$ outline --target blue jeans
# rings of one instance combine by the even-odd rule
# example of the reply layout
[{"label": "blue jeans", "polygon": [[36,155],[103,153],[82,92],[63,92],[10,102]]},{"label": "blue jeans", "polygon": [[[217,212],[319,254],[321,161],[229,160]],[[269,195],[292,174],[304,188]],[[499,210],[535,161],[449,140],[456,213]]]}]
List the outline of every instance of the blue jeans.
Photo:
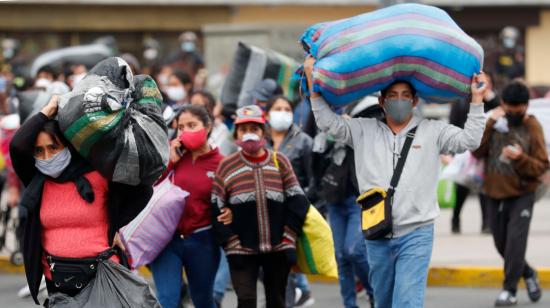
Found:
[{"label": "blue jeans", "polygon": [[309,281],[308,283],[307,277],[305,274],[299,273],[295,273],[294,275],[295,279],[296,287],[300,289],[303,293],[311,291],[310,290]]},{"label": "blue jeans", "polygon": [[365,241],[361,229],[361,210],[359,205],[355,202],[356,198],[355,195],[347,198],[344,202],[337,204],[329,204],[328,209],[329,221],[332,230],[338,267],[339,277],[340,291],[344,307],[349,308],[358,307],[356,301],[355,277],[357,276],[366,289],[368,294],[372,296],[372,290],[368,281],[369,265],[367,258],[367,250]]},{"label": "blue jeans", "polygon": [[367,240],[368,260],[370,267],[369,278],[373,288],[376,307],[387,308],[419,308],[423,307],[429,265],[432,252],[434,233],[434,225],[430,224],[419,228],[410,233],[400,237],[389,239]]},{"label": "blue jeans", "polygon": [[173,239],[151,265],[154,280],[157,290],[158,299],[163,308],[175,308],[179,307],[181,298],[182,272],[184,267],[186,274],[191,298],[195,307],[202,308],[215,308],[213,293],[213,286],[220,259],[220,253],[219,246],[216,244],[212,230],[205,230],[191,235],[182,239],[177,234]]},{"label": "blue jeans", "polygon": [[294,307],[294,303],[299,299],[295,295],[296,287],[302,291],[302,294],[310,292],[310,288],[309,283],[305,274],[301,273],[290,273],[288,279],[287,287],[286,292],[286,297],[285,299],[287,308]]},{"label": "blue jeans", "polygon": [[226,290],[231,278],[230,276],[229,267],[225,253],[221,248],[221,256],[219,266],[215,279],[214,288],[214,298],[216,302],[221,303],[224,297]]}]

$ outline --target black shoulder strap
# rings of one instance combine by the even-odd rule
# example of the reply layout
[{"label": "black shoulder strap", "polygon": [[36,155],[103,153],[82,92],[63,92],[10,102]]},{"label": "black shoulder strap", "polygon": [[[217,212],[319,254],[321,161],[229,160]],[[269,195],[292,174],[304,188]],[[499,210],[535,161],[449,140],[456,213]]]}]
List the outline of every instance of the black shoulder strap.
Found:
[{"label": "black shoulder strap", "polygon": [[416,126],[407,133],[405,142],[401,151],[394,173],[390,182],[390,187],[388,191],[389,192],[393,193],[398,184],[401,174],[402,174],[407,157],[418,126]]}]

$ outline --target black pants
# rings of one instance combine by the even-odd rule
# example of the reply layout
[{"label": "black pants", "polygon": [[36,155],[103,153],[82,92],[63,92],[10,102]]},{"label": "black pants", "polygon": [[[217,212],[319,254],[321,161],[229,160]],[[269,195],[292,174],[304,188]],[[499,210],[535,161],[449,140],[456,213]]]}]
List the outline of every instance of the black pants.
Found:
[{"label": "black pants", "polygon": [[285,308],[285,294],[288,276],[290,271],[290,267],[284,253],[280,252],[263,254],[253,255],[230,255],[227,257],[232,281],[238,300],[238,308],[257,308],[257,282],[259,275],[260,267],[263,271],[263,281],[266,299],[266,308]]},{"label": "black pants", "polygon": [[501,200],[487,198],[491,227],[495,245],[499,253],[504,259],[504,269],[505,279],[502,288],[515,294],[518,283],[521,277],[527,278],[533,276],[534,270],[526,263],[525,258],[530,223],[533,212],[533,208],[535,197],[534,192],[520,197],[509,198]]},{"label": "black pants", "polygon": [[[471,190],[468,187],[456,184],[456,202],[455,206],[453,210],[452,221],[453,225],[460,225],[460,215],[464,204]],[[481,225],[482,231],[485,227],[490,226],[486,199],[489,198],[485,195],[481,193],[479,195],[479,201],[481,209],[482,217],[482,227]]]}]

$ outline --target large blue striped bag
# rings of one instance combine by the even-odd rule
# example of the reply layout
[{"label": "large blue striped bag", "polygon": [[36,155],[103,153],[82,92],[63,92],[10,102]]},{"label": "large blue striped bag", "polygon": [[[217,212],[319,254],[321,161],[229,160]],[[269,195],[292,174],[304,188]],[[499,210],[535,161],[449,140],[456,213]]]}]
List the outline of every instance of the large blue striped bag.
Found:
[{"label": "large blue striped bag", "polygon": [[[357,100],[386,87],[396,80],[406,80],[414,86],[420,96],[431,102],[445,102],[458,97],[464,97],[469,94],[471,80],[474,73],[479,72],[482,66],[484,53],[480,45],[457,25],[446,12],[436,7],[417,4],[400,4],[346,19],[317,24],[307,29],[302,37],[302,45],[307,52],[317,59],[314,70],[314,88],[332,105],[344,105]],[[305,90],[305,79],[301,85]]]}]

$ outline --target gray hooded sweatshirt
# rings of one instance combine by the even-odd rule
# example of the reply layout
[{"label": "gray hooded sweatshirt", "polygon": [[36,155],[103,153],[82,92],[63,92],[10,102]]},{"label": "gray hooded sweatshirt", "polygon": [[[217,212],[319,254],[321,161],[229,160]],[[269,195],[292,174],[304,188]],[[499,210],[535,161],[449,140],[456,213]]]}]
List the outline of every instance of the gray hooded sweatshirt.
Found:
[{"label": "gray hooded sweatshirt", "polygon": [[387,190],[407,133],[416,126],[418,127],[399,182],[395,191],[392,213],[394,237],[402,236],[422,226],[431,224],[439,214],[439,207],[437,201],[437,186],[440,168],[440,154],[462,153],[468,150],[474,150],[479,147],[485,127],[485,118],[483,112],[483,104],[471,104],[465,128],[461,129],[442,121],[424,119],[415,109],[412,119],[407,126],[396,135],[391,130],[384,122],[374,119],[360,118],[346,119],[334,113],[322,97],[311,100],[313,113],[319,128],[331,135],[337,140],[346,143],[354,149],[357,178],[361,194],[375,187],[381,187]]}]

